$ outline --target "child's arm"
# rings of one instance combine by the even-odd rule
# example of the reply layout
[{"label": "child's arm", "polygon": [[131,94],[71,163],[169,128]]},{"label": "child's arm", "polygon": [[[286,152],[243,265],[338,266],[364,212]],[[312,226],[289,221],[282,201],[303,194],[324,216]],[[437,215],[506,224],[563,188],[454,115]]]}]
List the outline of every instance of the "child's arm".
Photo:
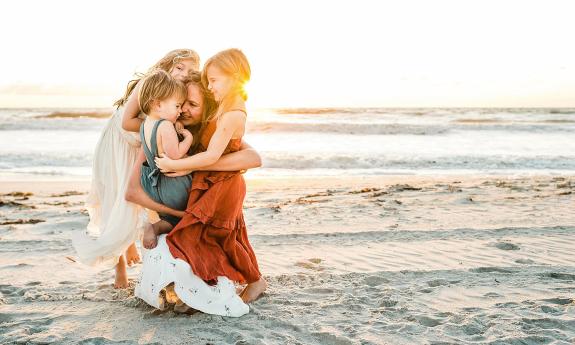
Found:
[{"label": "child's arm", "polygon": [[261,167],[262,163],[261,157],[257,151],[243,140],[242,141],[239,151],[230,153],[222,156],[217,162],[209,166],[201,167],[195,170],[208,171],[235,171],[244,170]]},{"label": "child's arm", "polygon": [[136,86],[129,97],[124,106],[124,111],[122,119],[122,128],[127,131],[134,132],[139,132],[140,126],[143,121],[142,119],[138,118],[140,112],[140,108],[138,98],[138,93],[141,87],[141,81]]},{"label": "child's arm", "polygon": [[[209,166],[197,168],[196,171],[238,171],[261,167],[262,165],[262,161],[258,152],[243,140],[239,151],[223,155],[221,157],[216,163]],[[182,171],[165,173],[166,176],[171,177],[175,177],[187,175],[193,172],[195,170],[180,170]]]},{"label": "child's arm", "polygon": [[163,121],[160,125],[158,129],[158,133],[160,137],[161,144],[163,151],[169,158],[174,159],[179,159],[184,157],[188,151],[191,146],[193,141],[193,137],[190,131],[186,129],[182,129],[180,132],[184,137],[183,141],[179,142],[177,133],[172,123],[168,121]]},{"label": "child's arm", "polygon": [[138,158],[134,164],[125,194],[125,200],[129,201],[160,213],[166,213],[178,217],[182,217],[186,213],[183,211],[178,211],[156,202],[148,196],[141,186],[140,177],[141,179],[141,168],[142,164],[146,159],[142,148],[140,148]]},{"label": "child's arm", "polygon": [[160,168],[162,172],[170,172],[184,170],[195,170],[201,167],[208,166],[214,164],[221,156],[235,132],[244,130],[246,118],[245,113],[238,111],[231,111],[223,115],[211,140],[206,151],[189,157],[177,160],[172,160],[168,157],[156,158],[156,165]]}]

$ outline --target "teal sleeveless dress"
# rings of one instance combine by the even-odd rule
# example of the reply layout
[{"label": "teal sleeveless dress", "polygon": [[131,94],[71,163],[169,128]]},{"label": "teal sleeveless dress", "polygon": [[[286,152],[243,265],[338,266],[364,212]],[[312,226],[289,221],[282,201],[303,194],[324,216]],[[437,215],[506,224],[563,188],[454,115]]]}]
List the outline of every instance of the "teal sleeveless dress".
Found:
[{"label": "teal sleeveless dress", "polygon": [[[147,145],[144,134],[144,122],[140,128],[140,134],[142,145],[146,158],[146,162],[144,162],[141,171],[141,184],[145,192],[155,201],[174,209],[182,211],[186,209],[192,181],[192,174],[178,177],[169,177],[162,174],[155,163],[154,158],[158,156],[157,149],[157,129],[159,125],[165,119],[161,119],[156,122],[153,127],[150,141],[151,149]],[[160,219],[167,221],[174,226],[180,221],[180,218],[167,214],[159,213]]]}]

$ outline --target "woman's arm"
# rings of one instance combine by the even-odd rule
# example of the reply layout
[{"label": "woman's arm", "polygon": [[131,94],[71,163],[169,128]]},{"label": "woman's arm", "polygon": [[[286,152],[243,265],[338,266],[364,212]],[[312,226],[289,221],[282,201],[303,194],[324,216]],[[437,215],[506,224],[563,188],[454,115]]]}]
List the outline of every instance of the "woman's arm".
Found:
[{"label": "woman's arm", "polygon": [[169,214],[180,218],[184,216],[185,212],[172,209],[151,199],[143,189],[140,180],[142,163],[146,160],[142,147],[139,151],[138,158],[134,165],[128,184],[128,186],[125,195],[125,199],[130,202],[133,202],[146,208],[157,212]]},{"label": "woman's arm", "polygon": [[138,82],[134,89],[128,98],[124,106],[124,111],[122,119],[122,128],[127,131],[134,132],[139,132],[141,123],[144,121],[138,117],[140,110],[138,99],[138,93],[141,87],[141,82]]},{"label": "woman's arm", "polygon": [[216,163],[226,148],[234,133],[245,127],[245,113],[238,111],[232,111],[223,115],[219,122],[216,130],[209,143],[207,150],[192,156],[178,160],[172,160],[166,157],[160,158],[155,158],[156,165],[160,168],[162,172],[175,172],[183,170],[194,170],[198,168],[208,166]]},{"label": "woman's arm", "polygon": [[195,170],[208,171],[231,171],[246,170],[261,167],[262,163],[261,158],[257,151],[243,140],[239,151],[230,153],[222,156],[216,163],[205,167],[201,167]]},{"label": "woman's arm", "polygon": [[[196,171],[238,171],[261,167],[262,161],[258,152],[246,142],[242,141],[239,151],[223,155],[215,164],[208,166],[196,169]],[[171,177],[183,176],[192,173],[194,170],[184,170],[182,171],[167,173],[164,175]]]}]

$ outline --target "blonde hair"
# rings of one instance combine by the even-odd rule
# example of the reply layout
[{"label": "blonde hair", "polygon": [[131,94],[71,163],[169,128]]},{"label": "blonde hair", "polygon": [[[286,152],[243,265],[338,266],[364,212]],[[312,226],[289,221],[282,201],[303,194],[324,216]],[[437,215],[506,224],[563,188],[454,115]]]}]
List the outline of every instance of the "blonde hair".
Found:
[{"label": "blonde hair", "polygon": [[230,110],[234,97],[238,95],[245,101],[247,100],[247,94],[244,87],[246,83],[250,80],[251,74],[251,69],[246,56],[240,49],[232,48],[220,52],[208,59],[204,65],[202,72],[202,82],[207,88],[208,82],[207,71],[210,66],[216,67],[229,77],[233,78],[234,84],[229,94],[224,96],[219,105],[218,111],[209,118],[207,119],[210,120]]},{"label": "blonde hair", "polygon": [[167,72],[160,69],[150,74],[143,79],[141,87],[138,94],[140,110],[147,115],[151,109],[152,101],[162,101],[170,98],[171,97],[175,97],[183,102],[186,98],[187,94],[187,89],[184,83],[174,78]]},{"label": "blonde hair", "polygon": [[124,96],[115,102],[113,106],[119,107],[125,104],[128,98],[140,80],[151,73],[159,69],[167,72],[171,71],[175,64],[183,60],[191,60],[196,70],[199,70],[199,63],[200,59],[198,54],[194,50],[188,49],[175,49],[168,53],[155,64],[145,73],[135,73],[136,78],[128,82]]}]

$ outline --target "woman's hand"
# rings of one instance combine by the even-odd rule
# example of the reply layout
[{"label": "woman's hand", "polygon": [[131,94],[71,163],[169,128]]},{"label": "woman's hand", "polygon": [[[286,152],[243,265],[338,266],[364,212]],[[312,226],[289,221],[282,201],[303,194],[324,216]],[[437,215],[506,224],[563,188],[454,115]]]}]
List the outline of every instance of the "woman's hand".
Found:
[{"label": "woman's hand", "polygon": [[164,174],[165,176],[172,177],[178,177],[187,175],[192,173],[194,171],[192,170],[182,170],[184,171],[173,172],[169,172]]},{"label": "woman's hand", "polygon": [[172,173],[175,171],[174,164],[175,161],[171,159],[164,154],[160,154],[160,157],[156,157],[155,160],[156,165],[160,170],[163,173]]}]

